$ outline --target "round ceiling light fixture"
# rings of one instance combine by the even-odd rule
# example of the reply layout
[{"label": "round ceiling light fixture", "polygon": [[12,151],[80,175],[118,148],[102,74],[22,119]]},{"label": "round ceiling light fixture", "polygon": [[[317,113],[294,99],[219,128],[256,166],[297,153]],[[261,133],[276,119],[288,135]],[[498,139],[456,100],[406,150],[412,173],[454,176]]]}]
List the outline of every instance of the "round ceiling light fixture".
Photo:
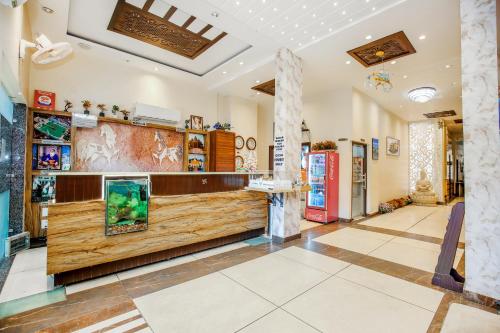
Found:
[{"label": "round ceiling light fixture", "polygon": [[411,90],[408,92],[408,96],[411,101],[419,103],[425,103],[429,101],[435,97],[436,93],[436,89],[432,87],[420,87]]}]

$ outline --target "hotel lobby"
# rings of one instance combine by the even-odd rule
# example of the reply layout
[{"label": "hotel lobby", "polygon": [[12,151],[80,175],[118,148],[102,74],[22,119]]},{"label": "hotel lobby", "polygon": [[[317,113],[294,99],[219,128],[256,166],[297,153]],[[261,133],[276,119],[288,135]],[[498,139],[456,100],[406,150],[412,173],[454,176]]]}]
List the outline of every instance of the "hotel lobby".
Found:
[{"label": "hotel lobby", "polygon": [[500,99],[498,53],[498,3],[487,0],[0,0],[0,332],[243,332],[304,333],[323,332],[500,332]]}]

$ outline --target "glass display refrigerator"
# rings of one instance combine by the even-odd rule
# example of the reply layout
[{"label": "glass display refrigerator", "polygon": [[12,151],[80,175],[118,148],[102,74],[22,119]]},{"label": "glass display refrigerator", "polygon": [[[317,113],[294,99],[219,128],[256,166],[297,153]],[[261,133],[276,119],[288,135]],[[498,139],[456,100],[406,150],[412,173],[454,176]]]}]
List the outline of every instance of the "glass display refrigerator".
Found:
[{"label": "glass display refrigerator", "polygon": [[328,223],[338,220],[339,200],[339,154],[333,151],[320,151],[307,154],[307,178],[308,184],[312,187],[306,196],[306,206],[305,217],[307,220],[324,223]]}]

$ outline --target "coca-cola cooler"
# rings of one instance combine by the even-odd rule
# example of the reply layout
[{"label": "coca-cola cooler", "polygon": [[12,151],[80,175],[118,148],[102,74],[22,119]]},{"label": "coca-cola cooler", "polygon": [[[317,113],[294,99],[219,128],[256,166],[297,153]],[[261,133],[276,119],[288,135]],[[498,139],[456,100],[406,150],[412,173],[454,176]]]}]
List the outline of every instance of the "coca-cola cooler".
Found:
[{"label": "coca-cola cooler", "polygon": [[307,180],[311,188],[306,197],[306,204],[305,217],[307,220],[324,223],[334,222],[338,220],[339,201],[339,154],[333,151],[320,151],[316,152],[312,152],[308,154],[307,171]]}]

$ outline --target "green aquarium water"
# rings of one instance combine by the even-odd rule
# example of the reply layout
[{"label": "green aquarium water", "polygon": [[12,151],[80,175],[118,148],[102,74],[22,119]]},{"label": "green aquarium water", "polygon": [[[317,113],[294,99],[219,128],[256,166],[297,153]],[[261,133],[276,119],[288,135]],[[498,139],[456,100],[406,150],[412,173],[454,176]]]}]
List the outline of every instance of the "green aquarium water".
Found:
[{"label": "green aquarium water", "polygon": [[106,235],[113,235],[132,232],[147,230],[149,197],[148,188],[148,179],[128,179],[126,180],[106,180]]}]

